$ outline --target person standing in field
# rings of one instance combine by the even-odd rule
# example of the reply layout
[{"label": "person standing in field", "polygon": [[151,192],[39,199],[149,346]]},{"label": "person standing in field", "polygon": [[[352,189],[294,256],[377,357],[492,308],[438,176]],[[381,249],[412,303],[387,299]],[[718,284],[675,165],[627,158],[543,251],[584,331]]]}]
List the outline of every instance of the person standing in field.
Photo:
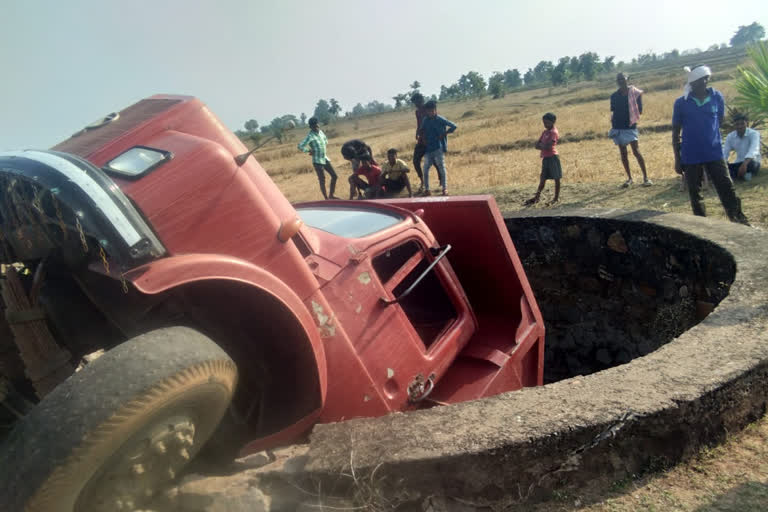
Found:
[{"label": "person standing in field", "polygon": [[426,151],[426,144],[420,132],[423,119],[426,117],[426,110],[424,106],[425,101],[422,93],[416,92],[411,97],[411,103],[416,107],[415,114],[417,122],[416,135],[416,143],[413,154],[413,163],[415,171],[420,181],[420,185],[417,194],[423,193],[424,187],[424,183],[421,163]]},{"label": "person standing in field", "polygon": [[[736,113],[733,117],[733,121],[736,129],[726,136],[725,144],[723,150],[723,157],[727,164],[731,178],[748,181],[760,171],[761,155],[760,134],[758,131],[748,127],[748,116],[743,113]],[[732,151],[736,153],[736,160],[732,163],[728,163],[728,159]]]},{"label": "person standing in field", "polygon": [[[322,195],[326,199],[339,199],[334,195],[337,178],[337,175],[326,153],[327,145],[327,137],[319,127],[319,123],[317,117],[311,117],[308,122],[310,130],[306,137],[297,146],[300,151],[311,154],[312,162],[317,175]],[[325,171],[330,175],[330,194],[326,193],[325,178]]]},{"label": "person standing in field", "polygon": [[428,196],[431,195],[429,187],[429,168],[434,163],[437,168],[442,191],[442,195],[447,195],[447,180],[444,156],[447,149],[447,134],[452,133],[456,130],[457,126],[443,117],[437,114],[437,101],[431,100],[425,103],[426,117],[424,118],[417,134],[423,136],[426,144],[426,149],[424,163],[424,195]]},{"label": "person standing in field", "polygon": [[[698,66],[692,70],[685,68],[688,73],[684,94],[675,101],[673,109],[673,128],[672,141],[675,163],[675,171],[679,174],[683,174],[687,183],[693,215],[707,216],[701,192],[703,174],[706,172],[715,188],[729,220],[748,225],[748,221],[741,208],[741,202],[735,192],[723,154],[720,131],[720,127],[725,111],[725,102],[722,94],[713,88],[707,87],[712,71],[706,66]],[[680,141],[681,132],[682,132],[682,145]]]},{"label": "person standing in field", "polygon": [[623,188],[629,187],[633,182],[629,165],[627,145],[631,147],[633,153],[643,174],[643,186],[652,186],[652,181],[648,178],[644,159],[638,148],[638,138],[637,123],[643,110],[642,99],[643,91],[632,85],[628,85],[628,77],[623,73],[618,73],[616,78],[619,89],[610,96],[610,107],[612,114],[612,126],[609,135],[614,142],[619,148],[621,160],[628,179],[622,184]]},{"label": "person standing in field", "polygon": [[554,204],[559,201],[560,187],[560,182],[562,175],[561,165],[556,147],[559,138],[559,134],[555,126],[556,119],[556,115],[552,113],[546,113],[542,118],[545,129],[539,139],[535,144],[535,148],[540,150],[540,156],[542,160],[542,167],[538,189],[533,197],[524,202],[524,206],[530,206],[537,203],[545,186],[546,180],[551,179],[555,181],[555,194],[553,200],[548,204]]}]

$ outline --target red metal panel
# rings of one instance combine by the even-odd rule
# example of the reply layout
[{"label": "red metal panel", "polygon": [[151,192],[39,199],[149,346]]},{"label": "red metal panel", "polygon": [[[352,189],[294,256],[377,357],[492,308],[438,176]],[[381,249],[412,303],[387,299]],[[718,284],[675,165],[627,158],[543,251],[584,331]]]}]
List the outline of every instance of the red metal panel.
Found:
[{"label": "red metal panel", "polygon": [[451,244],[453,248],[448,258],[465,290],[478,321],[478,330],[435,389],[432,398],[439,403],[449,403],[471,399],[543,383],[543,358],[544,324],[523,268],[499,211],[491,195],[459,197],[385,200],[390,204],[413,211],[424,210],[423,218],[440,244]]},{"label": "red metal panel", "polygon": [[143,100],[120,111],[117,119],[101,127],[81,132],[53,147],[53,150],[71,153],[87,159],[95,152],[135,129],[142,124],[150,121],[161,113],[181,102],[184,98],[152,98]]},{"label": "red metal panel", "polygon": [[141,292],[147,294],[156,294],[187,283],[213,279],[223,279],[243,282],[265,291],[281,302],[294,316],[303,327],[311,343],[318,369],[318,386],[324,403],[327,385],[327,370],[325,354],[318,330],[313,319],[300,299],[287,285],[265,270],[245,261],[226,256],[205,254],[190,254],[188,255],[165,258],[152,262],[128,272],[125,277]]}]

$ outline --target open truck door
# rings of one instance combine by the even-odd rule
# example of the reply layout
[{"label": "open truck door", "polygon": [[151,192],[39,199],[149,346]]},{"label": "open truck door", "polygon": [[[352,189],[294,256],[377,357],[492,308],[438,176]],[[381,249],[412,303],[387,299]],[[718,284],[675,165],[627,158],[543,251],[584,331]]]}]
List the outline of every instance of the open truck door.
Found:
[{"label": "open truck door", "polygon": [[497,394],[505,391],[543,384],[544,336],[544,323],[523,268],[494,199],[490,196],[468,196],[403,199],[389,199],[385,203],[419,213],[441,246],[449,244],[452,248],[448,257],[452,267],[463,287],[477,320],[478,328],[430,396],[431,400],[440,403],[452,403]]}]

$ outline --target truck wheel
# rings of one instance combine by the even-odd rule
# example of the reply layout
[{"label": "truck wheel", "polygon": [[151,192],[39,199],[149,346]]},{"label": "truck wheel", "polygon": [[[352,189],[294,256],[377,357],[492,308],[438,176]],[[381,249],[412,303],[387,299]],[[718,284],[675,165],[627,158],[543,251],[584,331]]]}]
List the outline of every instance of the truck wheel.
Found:
[{"label": "truck wheel", "polygon": [[53,390],[14,429],[0,451],[0,501],[6,510],[69,512],[131,511],[139,509],[193,457],[215,429],[227,407],[236,385],[237,371],[234,362],[215,343],[197,331],[183,327],[170,327],[149,332],[125,342],[94,361]]}]

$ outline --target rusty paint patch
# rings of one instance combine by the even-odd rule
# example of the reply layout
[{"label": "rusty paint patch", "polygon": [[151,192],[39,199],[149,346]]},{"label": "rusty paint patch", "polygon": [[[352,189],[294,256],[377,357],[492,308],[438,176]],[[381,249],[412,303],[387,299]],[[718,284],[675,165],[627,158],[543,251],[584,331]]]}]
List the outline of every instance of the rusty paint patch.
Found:
[{"label": "rusty paint patch", "polygon": [[313,301],[311,302],[313,311],[317,319],[318,325],[320,329],[320,333],[321,337],[330,337],[335,336],[335,327],[332,320],[329,316],[325,314],[323,308],[319,303]]},{"label": "rusty paint patch", "polygon": [[389,379],[393,378],[395,374],[393,369],[389,368],[387,368],[387,378]]},{"label": "rusty paint patch", "polygon": [[367,402],[371,400],[371,398],[368,394],[364,395],[363,400],[365,402]]},{"label": "rusty paint patch", "polygon": [[321,305],[314,301],[312,301],[312,307],[317,319],[319,326],[325,325],[328,321],[329,317],[323,313],[324,311]]},{"label": "rusty paint patch", "polygon": [[360,313],[362,309],[362,305],[360,304],[358,304],[355,309],[355,313],[359,314]]},{"label": "rusty paint patch", "polygon": [[362,283],[363,285],[367,285],[371,282],[371,278],[369,272],[365,271],[358,275],[358,281]]}]

